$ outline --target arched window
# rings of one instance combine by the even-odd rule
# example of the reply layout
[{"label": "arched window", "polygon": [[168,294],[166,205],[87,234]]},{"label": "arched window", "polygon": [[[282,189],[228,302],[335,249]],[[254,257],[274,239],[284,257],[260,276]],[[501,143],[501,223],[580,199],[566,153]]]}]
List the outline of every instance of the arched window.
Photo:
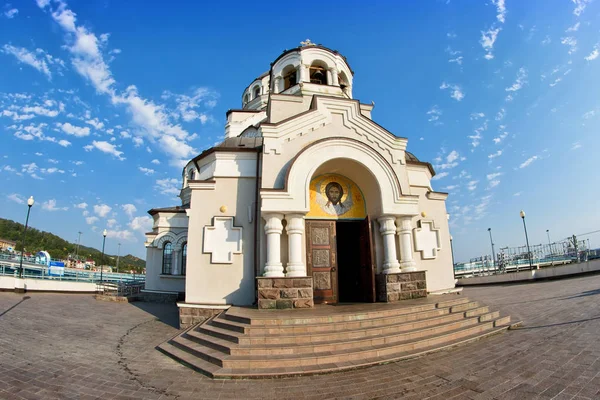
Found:
[{"label": "arched window", "polygon": [[260,95],[260,86],[258,86],[254,89],[253,96],[254,99],[259,97]]},{"label": "arched window", "polygon": [[166,242],[163,247],[163,257],[162,270],[162,274],[169,275],[171,274],[172,270],[172,260],[173,246],[171,242]]},{"label": "arched window", "polygon": [[189,171],[188,180],[194,180],[195,178],[195,171],[194,169],[190,169]]},{"label": "arched window", "polygon": [[316,84],[327,85],[327,74],[325,68],[322,66],[317,65],[313,65],[309,68],[309,72],[310,82]]},{"label": "arched window", "polygon": [[296,85],[297,83],[297,72],[295,68],[291,65],[290,65],[286,67],[285,67],[282,74],[283,76],[284,85],[284,89],[282,90],[286,90]]},{"label": "arched window", "polygon": [[181,267],[181,275],[186,275],[186,271],[187,253],[187,242],[183,244],[182,248]]},{"label": "arched window", "polygon": [[244,95],[244,97],[243,102],[245,106],[249,101],[249,95],[248,93]]}]

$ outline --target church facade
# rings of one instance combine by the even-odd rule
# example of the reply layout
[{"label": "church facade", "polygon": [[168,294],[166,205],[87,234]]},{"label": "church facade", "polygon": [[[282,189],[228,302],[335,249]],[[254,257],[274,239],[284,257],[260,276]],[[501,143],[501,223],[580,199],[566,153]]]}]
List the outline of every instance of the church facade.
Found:
[{"label": "church facade", "polygon": [[420,161],[407,150],[408,139],[397,136],[371,120],[372,104],[364,104],[352,97],[354,74],[345,58],[338,52],[306,41],[299,47],[285,51],[271,63],[271,69],[253,81],[242,93],[242,108],[228,110],[224,141],[189,161],[182,173],[181,205],[149,210],[154,220],[153,229],[146,234],[147,261],[146,292],[185,294],[185,301],[178,303],[180,307],[219,310],[229,306],[258,304],[260,308],[309,307],[316,303],[391,301],[402,299],[402,295],[388,293],[393,282],[418,281],[411,289],[420,292],[438,293],[454,289],[454,282],[445,194],[432,190],[431,180],[435,173],[430,163]]}]

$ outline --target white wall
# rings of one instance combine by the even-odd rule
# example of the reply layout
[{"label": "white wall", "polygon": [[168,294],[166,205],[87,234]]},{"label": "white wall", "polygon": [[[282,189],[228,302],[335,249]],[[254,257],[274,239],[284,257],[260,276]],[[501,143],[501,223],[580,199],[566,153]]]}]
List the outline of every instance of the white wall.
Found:
[{"label": "white wall", "polygon": [[51,279],[37,279],[27,278],[21,279],[10,276],[0,276],[0,289],[14,290],[16,288],[22,288],[28,291],[41,291],[82,292],[88,292],[92,293],[96,291],[96,284],[91,282],[84,282],[62,281]]}]

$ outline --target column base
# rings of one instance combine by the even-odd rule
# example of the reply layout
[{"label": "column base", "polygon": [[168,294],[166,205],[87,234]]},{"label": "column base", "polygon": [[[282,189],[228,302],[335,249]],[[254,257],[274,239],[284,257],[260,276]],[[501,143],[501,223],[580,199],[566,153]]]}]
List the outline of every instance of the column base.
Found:
[{"label": "column base", "polygon": [[400,262],[400,266],[402,270],[402,272],[413,272],[417,271],[416,263],[413,261],[409,261],[407,262]]},{"label": "column base", "polygon": [[383,269],[382,273],[388,275],[386,274],[391,274],[398,273],[402,272],[400,268],[402,266],[397,262],[392,262],[390,263],[384,263],[383,265]]},{"label": "column base", "polygon": [[423,297],[427,297],[426,278],[425,270],[416,272],[406,272],[391,274],[382,274],[376,275],[376,286],[377,300],[381,302],[393,302]]},{"label": "column base", "polygon": [[288,277],[307,277],[306,270],[306,268],[304,264],[292,264],[288,263],[286,268],[286,272],[285,276]]},{"label": "column base", "polygon": [[280,262],[279,264],[271,265],[266,265],[265,268],[265,272],[263,276],[266,277],[283,277],[285,276],[283,266]]}]

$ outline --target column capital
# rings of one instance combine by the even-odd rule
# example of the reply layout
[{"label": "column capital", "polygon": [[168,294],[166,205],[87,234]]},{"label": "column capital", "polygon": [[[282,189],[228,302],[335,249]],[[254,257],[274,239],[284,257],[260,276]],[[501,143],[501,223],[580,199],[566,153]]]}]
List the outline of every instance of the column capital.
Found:
[{"label": "column capital", "polygon": [[287,220],[286,231],[288,235],[293,234],[301,234],[305,231],[304,220],[304,214],[300,214],[296,213],[297,214],[286,214],[285,217],[286,222]]},{"label": "column capital", "polygon": [[283,230],[282,219],[283,221],[284,216],[283,214],[275,213],[269,213],[261,215],[266,222],[265,227],[265,233],[267,234],[272,233],[276,233],[281,234]]},{"label": "column capital", "polygon": [[383,215],[385,216],[378,217],[377,220],[379,222],[380,226],[380,231],[383,235],[390,234],[396,234],[395,217],[393,216],[389,216]]},{"label": "column capital", "polygon": [[412,220],[413,216],[407,215],[402,215],[404,216],[400,216],[396,217],[397,225],[397,233],[399,234],[402,232],[411,231],[412,229]]}]

